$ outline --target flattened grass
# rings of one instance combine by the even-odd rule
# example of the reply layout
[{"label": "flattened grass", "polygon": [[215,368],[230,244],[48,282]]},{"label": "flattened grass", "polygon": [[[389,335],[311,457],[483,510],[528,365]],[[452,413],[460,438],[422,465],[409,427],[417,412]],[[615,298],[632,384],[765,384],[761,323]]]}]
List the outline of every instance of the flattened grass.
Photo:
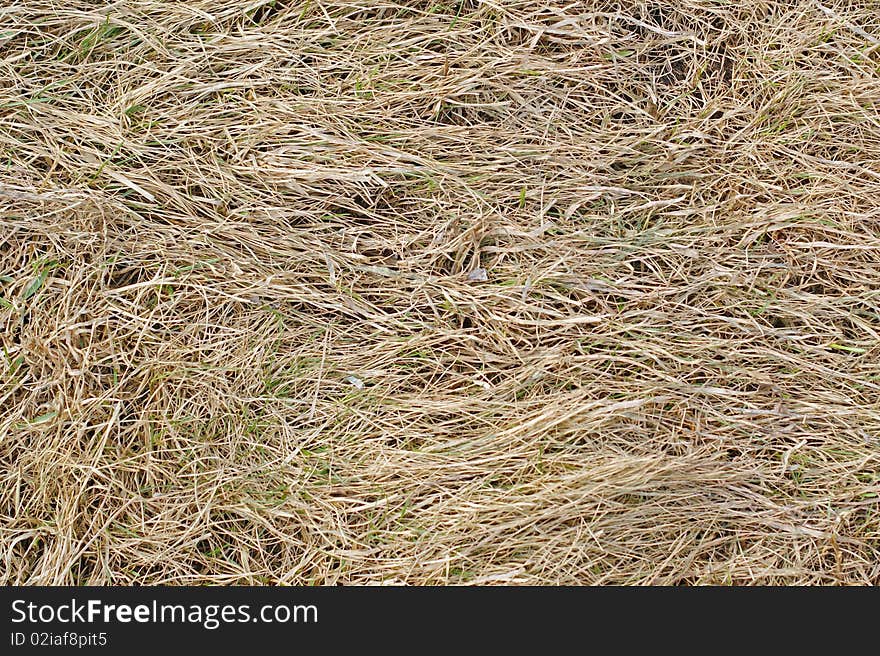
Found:
[{"label": "flattened grass", "polygon": [[876,1],[636,2],[264,2],[24,2],[0,10],[0,582],[24,584],[458,584],[880,584],[880,5]]}]

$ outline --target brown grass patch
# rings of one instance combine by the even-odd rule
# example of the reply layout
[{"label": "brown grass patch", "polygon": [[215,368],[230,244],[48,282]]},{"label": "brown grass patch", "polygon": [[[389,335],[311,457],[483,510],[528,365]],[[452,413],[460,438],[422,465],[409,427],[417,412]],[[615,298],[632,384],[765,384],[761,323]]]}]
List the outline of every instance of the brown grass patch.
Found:
[{"label": "brown grass patch", "polygon": [[24,0],[0,10],[0,582],[31,584],[477,583],[530,584],[870,584],[880,580],[880,3],[870,0],[595,2],[300,2]]}]

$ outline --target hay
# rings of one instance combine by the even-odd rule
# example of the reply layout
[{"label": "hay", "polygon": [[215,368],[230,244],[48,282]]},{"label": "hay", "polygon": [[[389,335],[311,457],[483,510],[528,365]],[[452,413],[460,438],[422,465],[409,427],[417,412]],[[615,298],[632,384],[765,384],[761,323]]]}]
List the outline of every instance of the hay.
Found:
[{"label": "hay", "polygon": [[628,2],[297,2],[23,0],[0,8],[0,578],[5,584],[867,584],[880,582],[880,16],[878,1]]}]

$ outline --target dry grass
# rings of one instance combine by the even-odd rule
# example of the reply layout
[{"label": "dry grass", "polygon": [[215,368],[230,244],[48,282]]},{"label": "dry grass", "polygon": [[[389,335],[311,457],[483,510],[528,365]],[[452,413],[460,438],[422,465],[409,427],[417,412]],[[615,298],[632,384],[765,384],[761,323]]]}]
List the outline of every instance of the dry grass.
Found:
[{"label": "dry grass", "polygon": [[0,9],[0,557],[0,582],[32,584],[229,584],[233,583],[870,584],[880,577],[880,1],[693,0],[539,3],[511,0],[451,2],[306,2],[13,0]]}]

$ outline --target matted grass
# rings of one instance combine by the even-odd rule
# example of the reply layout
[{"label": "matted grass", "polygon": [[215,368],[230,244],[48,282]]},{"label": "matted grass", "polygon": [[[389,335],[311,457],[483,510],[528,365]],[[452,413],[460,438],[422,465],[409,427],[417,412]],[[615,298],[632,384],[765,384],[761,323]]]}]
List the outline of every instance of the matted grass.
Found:
[{"label": "matted grass", "polygon": [[596,2],[312,2],[12,0],[0,9],[0,582],[26,584],[537,584],[867,584],[880,582],[880,7],[876,0]]}]

